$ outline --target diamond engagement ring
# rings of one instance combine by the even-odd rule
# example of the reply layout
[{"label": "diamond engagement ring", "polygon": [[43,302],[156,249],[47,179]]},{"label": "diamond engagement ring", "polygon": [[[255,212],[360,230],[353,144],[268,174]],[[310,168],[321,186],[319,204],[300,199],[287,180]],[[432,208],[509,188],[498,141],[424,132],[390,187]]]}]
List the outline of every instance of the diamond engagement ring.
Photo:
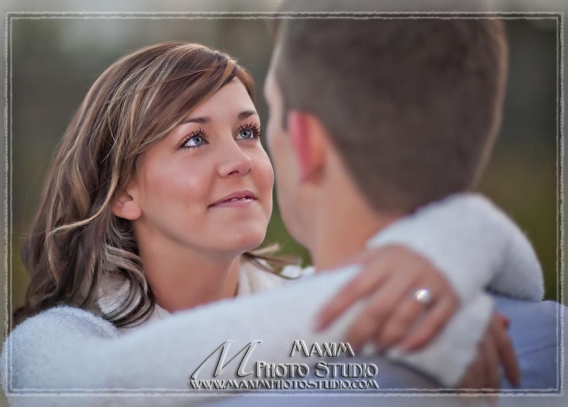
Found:
[{"label": "diamond engagement ring", "polygon": [[413,294],[413,298],[418,302],[422,304],[427,305],[432,301],[432,296],[429,290],[427,289],[417,289]]}]

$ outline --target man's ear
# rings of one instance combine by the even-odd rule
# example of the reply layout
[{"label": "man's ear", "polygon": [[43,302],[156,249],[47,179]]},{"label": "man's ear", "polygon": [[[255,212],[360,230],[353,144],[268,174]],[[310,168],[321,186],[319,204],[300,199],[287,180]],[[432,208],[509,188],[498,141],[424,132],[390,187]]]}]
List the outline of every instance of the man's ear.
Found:
[{"label": "man's ear", "polygon": [[288,112],[287,121],[288,132],[297,158],[300,170],[300,181],[304,182],[314,178],[319,172],[323,165],[325,160],[324,147],[324,140],[321,133],[321,127],[319,121],[315,116],[296,110],[292,110]]},{"label": "man's ear", "polygon": [[123,192],[117,195],[114,200],[112,206],[112,211],[115,216],[129,220],[134,221],[141,217],[142,211],[138,203],[133,197],[132,193],[128,187]]}]

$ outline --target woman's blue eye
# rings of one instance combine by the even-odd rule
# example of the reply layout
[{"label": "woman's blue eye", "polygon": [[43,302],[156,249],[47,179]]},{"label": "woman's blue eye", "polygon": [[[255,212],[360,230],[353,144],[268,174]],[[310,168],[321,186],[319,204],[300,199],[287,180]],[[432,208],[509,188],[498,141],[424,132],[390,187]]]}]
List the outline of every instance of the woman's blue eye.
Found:
[{"label": "woman's blue eye", "polygon": [[191,137],[183,144],[183,147],[189,148],[194,147],[199,147],[205,144],[206,144],[204,137],[200,135],[195,135]]},{"label": "woman's blue eye", "polygon": [[248,129],[247,129],[239,132],[238,136],[240,136],[240,139],[251,139],[255,138],[255,136],[252,130]]}]

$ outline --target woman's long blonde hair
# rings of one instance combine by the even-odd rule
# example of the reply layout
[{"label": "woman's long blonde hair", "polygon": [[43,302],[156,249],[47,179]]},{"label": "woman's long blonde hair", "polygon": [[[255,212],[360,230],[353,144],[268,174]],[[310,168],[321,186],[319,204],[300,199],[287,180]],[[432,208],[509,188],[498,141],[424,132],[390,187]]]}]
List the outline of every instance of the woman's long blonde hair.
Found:
[{"label": "woman's long blonde hair", "polygon": [[[102,275],[116,272],[128,280],[130,289],[119,308],[102,316],[118,327],[129,326],[142,322],[150,316],[156,302],[145,278],[131,223],[114,215],[111,210],[113,199],[129,183],[138,157],[180,123],[188,112],[236,77],[242,82],[254,101],[255,86],[252,77],[229,56],[201,45],[176,42],[169,42],[148,47],[121,58],[107,69],[93,84],[66,131],[53,163],[31,236],[25,243],[22,256],[30,278],[24,305],[14,311],[15,325],[48,308],[63,304],[89,309],[95,304]],[[262,257],[249,252],[244,255],[246,259],[258,262]]]}]

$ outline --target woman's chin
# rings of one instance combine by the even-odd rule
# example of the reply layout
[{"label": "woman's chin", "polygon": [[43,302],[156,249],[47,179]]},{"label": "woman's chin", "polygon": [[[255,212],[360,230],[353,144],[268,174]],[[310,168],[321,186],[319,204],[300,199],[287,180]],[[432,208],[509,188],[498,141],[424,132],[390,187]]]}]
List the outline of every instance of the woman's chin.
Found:
[{"label": "woman's chin", "polygon": [[243,253],[256,249],[264,242],[266,231],[262,233],[251,234],[241,235],[233,235],[231,241],[226,243],[226,250],[229,251]]}]

